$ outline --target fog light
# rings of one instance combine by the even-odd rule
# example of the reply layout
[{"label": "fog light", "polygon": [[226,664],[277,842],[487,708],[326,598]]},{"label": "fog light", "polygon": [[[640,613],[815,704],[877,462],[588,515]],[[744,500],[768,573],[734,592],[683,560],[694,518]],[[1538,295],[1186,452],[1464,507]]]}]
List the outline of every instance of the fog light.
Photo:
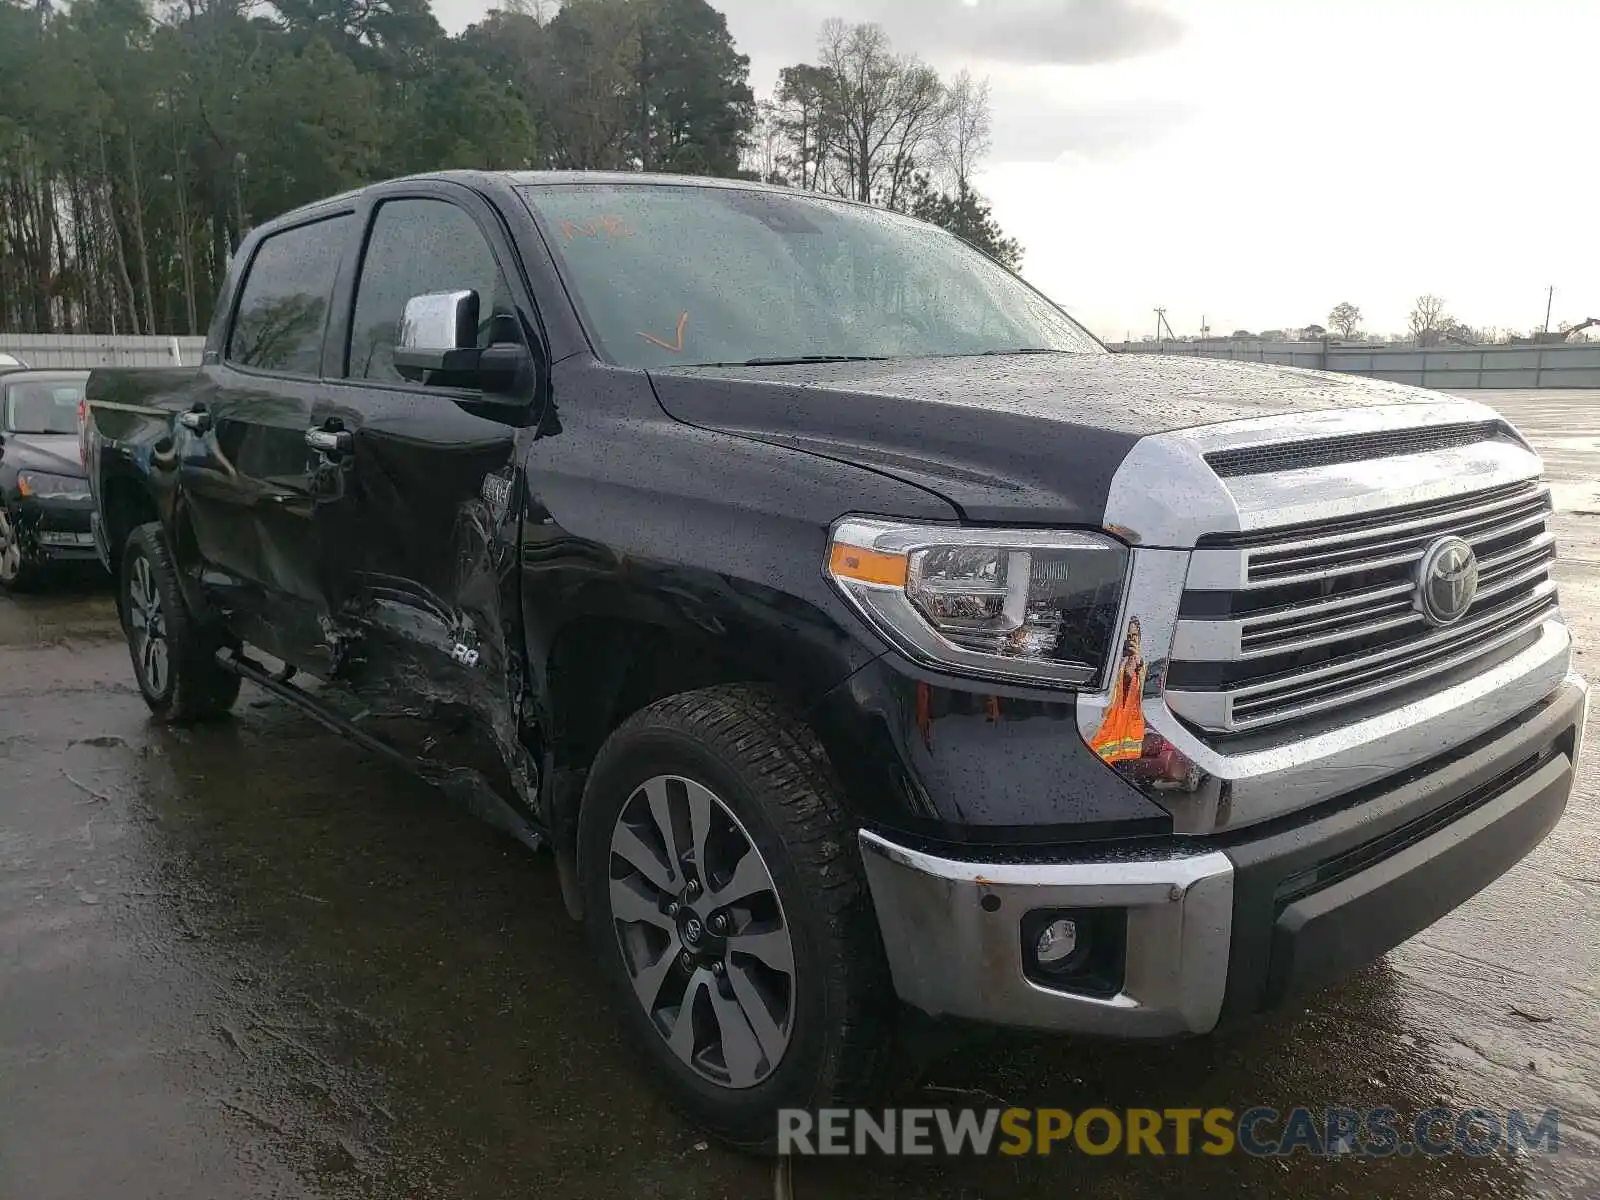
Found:
[{"label": "fog light", "polygon": [[1063,918],[1054,920],[1045,927],[1038,937],[1035,948],[1035,957],[1040,967],[1049,970],[1063,963],[1073,955],[1078,946],[1078,929],[1075,921]]},{"label": "fog light", "polygon": [[1025,977],[1048,990],[1098,997],[1110,997],[1121,991],[1124,975],[1127,911],[1119,907],[1035,909],[1025,914],[1020,925],[1022,966]]}]

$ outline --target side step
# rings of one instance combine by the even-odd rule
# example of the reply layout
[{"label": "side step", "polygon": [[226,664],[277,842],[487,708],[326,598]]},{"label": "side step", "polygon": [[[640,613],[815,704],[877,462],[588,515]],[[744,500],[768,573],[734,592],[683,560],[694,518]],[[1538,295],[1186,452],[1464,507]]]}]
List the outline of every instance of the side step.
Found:
[{"label": "side step", "polygon": [[479,817],[506,832],[531,849],[539,850],[545,839],[478,771],[413,757],[366,730],[330,706],[288,681],[293,673],[292,667],[276,673],[242,652],[224,648],[215,655],[218,665],[280,698],[327,729],[346,738],[465,803]]},{"label": "side step", "polygon": [[280,672],[272,672],[262,664],[237,651],[222,650],[216,655],[219,665],[283,699],[331,731],[350,739],[364,748],[414,773],[420,772],[418,761],[364,730],[350,720],[288,681],[290,669]]}]

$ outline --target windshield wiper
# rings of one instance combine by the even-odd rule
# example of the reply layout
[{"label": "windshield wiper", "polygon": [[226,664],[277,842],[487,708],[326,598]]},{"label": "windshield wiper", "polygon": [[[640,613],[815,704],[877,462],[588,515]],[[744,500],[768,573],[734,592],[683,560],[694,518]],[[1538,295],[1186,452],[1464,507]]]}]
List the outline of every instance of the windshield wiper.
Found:
[{"label": "windshield wiper", "polygon": [[1075,353],[1073,351],[1042,347],[1022,347],[1018,348],[988,350],[977,353],[981,356],[994,356],[1040,354],[1066,354]]},{"label": "windshield wiper", "polygon": [[868,361],[885,361],[888,356],[846,355],[810,355],[802,356],[754,358],[740,362],[705,364],[715,366],[757,366]]}]

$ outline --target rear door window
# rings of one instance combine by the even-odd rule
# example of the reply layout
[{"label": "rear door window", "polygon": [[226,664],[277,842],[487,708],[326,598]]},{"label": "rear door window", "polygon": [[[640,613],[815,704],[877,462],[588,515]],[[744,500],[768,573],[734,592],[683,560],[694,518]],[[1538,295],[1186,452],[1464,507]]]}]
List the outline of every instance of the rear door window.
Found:
[{"label": "rear door window", "polygon": [[479,294],[480,316],[477,345],[525,341],[512,297],[486,237],[468,212],[449,201],[417,198],[383,202],[374,216],[356,293],[347,366],[347,377],[390,383],[405,382],[393,366],[393,353],[404,308],[408,299],[421,294],[469,290]]},{"label": "rear door window", "polygon": [[265,238],[256,251],[245,278],[228,343],[227,358],[236,365],[274,373],[314,377],[320,374],[324,330],[340,257],[352,229],[353,217],[347,214],[288,229]]}]

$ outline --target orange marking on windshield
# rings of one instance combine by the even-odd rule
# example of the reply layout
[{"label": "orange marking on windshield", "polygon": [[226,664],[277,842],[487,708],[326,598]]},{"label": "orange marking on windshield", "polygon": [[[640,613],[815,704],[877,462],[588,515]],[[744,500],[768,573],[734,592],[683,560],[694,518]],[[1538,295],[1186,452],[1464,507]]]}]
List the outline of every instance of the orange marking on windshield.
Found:
[{"label": "orange marking on windshield", "polygon": [[602,215],[585,221],[575,222],[569,219],[562,219],[561,226],[564,239],[569,242],[580,236],[593,238],[632,237],[635,233],[622,218],[614,215]]},{"label": "orange marking on windshield", "polygon": [[689,314],[686,310],[679,317],[676,330],[676,343],[670,343],[650,333],[643,331],[637,331],[639,336],[652,344],[670,352],[681,353],[683,349],[684,334]]}]

